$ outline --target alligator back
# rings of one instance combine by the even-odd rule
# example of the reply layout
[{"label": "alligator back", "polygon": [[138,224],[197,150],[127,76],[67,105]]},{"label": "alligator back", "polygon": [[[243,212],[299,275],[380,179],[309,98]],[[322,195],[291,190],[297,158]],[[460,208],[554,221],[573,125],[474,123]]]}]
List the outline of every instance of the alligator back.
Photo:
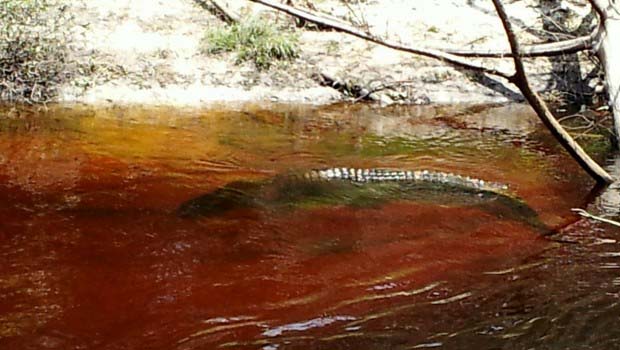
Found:
[{"label": "alligator back", "polygon": [[503,219],[524,221],[546,232],[546,227],[540,220],[537,213],[503,184],[447,173],[424,170],[359,169],[345,168],[330,168],[302,173],[292,173],[280,175],[260,181],[239,181],[230,183],[214,191],[186,201],[178,208],[178,214],[183,217],[213,216],[241,209],[267,210],[281,213],[289,210],[327,206],[377,207],[387,202],[402,201],[437,204],[444,206],[474,206]]},{"label": "alligator back", "polygon": [[419,183],[431,183],[448,186],[466,188],[477,191],[484,191],[502,193],[508,193],[508,186],[500,183],[486,181],[479,179],[461,176],[450,173],[430,171],[426,170],[396,170],[386,169],[334,168],[330,168],[321,170],[313,170],[303,174],[303,178],[312,181],[331,181],[346,180],[358,183],[377,182],[396,182]]}]

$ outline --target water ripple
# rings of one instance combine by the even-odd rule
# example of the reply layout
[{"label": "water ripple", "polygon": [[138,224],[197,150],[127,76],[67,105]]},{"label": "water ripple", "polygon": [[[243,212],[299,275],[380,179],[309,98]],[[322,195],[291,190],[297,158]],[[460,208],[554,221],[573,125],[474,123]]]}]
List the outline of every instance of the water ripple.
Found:
[{"label": "water ripple", "polygon": [[322,317],[300,322],[296,322],[268,329],[261,334],[268,337],[276,337],[281,335],[285,332],[294,331],[303,331],[315,328],[320,328],[332,324],[336,322],[347,321],[351,321],[356,320],[356,317],[350,316],[342,316],[338,316]]}]

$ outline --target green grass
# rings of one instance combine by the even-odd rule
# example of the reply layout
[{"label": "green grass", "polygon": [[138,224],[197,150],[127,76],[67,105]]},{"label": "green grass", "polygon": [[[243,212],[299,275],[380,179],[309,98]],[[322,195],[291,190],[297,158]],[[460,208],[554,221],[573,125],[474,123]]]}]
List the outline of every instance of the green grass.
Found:
[{"label": "green grass", "polygon": [[203,53],[214,54],[225,52],[237,52],[237,63],[252,61],[259,70],[269,69],[275,61],[282,61],[291,60],[299,56],[298,37],[293,33],[279,29],[273,24],[264,20],[255,18],[223,28],[217,28],[208,30],[203,40]]}]

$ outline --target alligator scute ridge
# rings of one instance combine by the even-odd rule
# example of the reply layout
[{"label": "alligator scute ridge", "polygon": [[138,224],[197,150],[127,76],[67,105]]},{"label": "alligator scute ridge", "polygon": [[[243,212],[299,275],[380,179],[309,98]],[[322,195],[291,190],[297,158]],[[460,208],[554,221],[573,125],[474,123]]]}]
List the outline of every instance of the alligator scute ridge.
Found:
[{"label": "alligator scute ridge", "polygon": [[335,167],[333,168],[312,170],[303,174],[303,178],[310,180],[323,180],[327,181],[336,180],[348,180],[352,182],[364,183],[369,182],[413,182],[434,183],[469,188],[481,191],[499,192],[504,193],[508,191],[508,186],[504,184],[455,174],[436,171],[422,170],[400,170],[376,168],[344,168]]}]

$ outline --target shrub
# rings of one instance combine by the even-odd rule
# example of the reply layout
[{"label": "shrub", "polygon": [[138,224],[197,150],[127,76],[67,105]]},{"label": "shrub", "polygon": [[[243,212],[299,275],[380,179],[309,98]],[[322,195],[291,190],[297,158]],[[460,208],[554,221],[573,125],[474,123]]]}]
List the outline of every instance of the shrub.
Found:
[{"label": "shrub", "polygon": [[57,95],[58,87],[70,74],[68,67],[68,41],[70,26],[71,16],[63,5],[54,0],[0,0],[0,100],[32,104],[49,102]]},{"label": "shrub", "polygon": [[203,41],[203,52],[210,54],[224,52],[237,52],[237,62],[253,61],[256,66],[259,70],[267,69],[272,65],[275,60],[290,60],[298,57],[298,38],[294,33],[281,31],[273,24],[261,19],[251,19],[246,21],[223,28],[218,28],[207,31]]}]

